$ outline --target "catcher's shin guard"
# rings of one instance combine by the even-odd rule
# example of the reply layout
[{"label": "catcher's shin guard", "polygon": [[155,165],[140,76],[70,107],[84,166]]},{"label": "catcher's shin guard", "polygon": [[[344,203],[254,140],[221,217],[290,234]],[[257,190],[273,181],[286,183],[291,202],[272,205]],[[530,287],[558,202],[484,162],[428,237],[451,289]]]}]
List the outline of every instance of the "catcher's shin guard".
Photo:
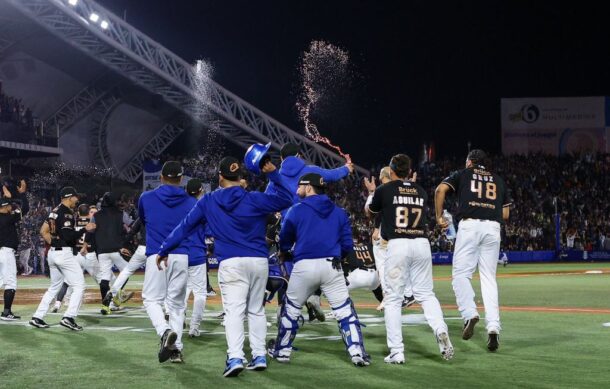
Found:
[{"label": "catcher's shin guard", "polygon": [[[278,335],[276,340],[274,353],[275,355],[282,354],[287,354],[289,355],[292,349],[292,344],[296,336],[301,321],[302,324],[302,319],[300,313],[301,308],[298,307],[286,298],[281,307],[280,315],[280,319],[278,323]],[[295,310],[298,311],[298,315],[293,314]],[[289,310],[293,311],[292,315],[287,311]]]},{"label": "catcher's shin guard", "polygon": [[332,310],[336,312],[349,306],[350,314],[342,319],[338,320],[338,326],[344,342],[346,349],[350,356],[360,355],[363,357],[367,356],[364,346],[364,341],[359,320],[351,299],[348,298],[344,304]]}]

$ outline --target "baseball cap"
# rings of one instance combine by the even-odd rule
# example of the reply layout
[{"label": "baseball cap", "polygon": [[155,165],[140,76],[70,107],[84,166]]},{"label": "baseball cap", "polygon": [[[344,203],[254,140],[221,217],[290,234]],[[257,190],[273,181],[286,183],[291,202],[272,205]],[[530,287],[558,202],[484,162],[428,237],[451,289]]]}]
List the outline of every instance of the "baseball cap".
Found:
[{"label": "baseball cap", "polygon": [[318,174],[314,173],[308,173],[304,175],[299,179],[298,185],[310,185],[315,187],[324,188],[325,186],[322,176]]},{"label": "baseball cap", "polygon": [[200,179],[194,178],[188,181],[186,186],[186,190],[189,195],[195,195],[202,191],[203,189],[202,181]]},{"label": "baseball cap", "polygon": [[289,156],[293,156],[297,155],[300,151],[300,147],[297,144],[293,143],[287,143],[282,146],[282,147],[280,151],[281,158],[285,158]]},{"label": "baseball cap", "polygon": [[228,156],[223,158],[220,162],[219,167],[219,173],[225,178],[231,180],[236,180],[240,177],[242,173],[242,169],[240,165],[239,160],[230,156]]},{"label": "baseball cap", "polygon": [[80,198],[81,196],[81,194],[77,192],[75,188],[71,186],[69,186],[62,188],[60,191],[60,197],[63,199],[75,196]]},{"label": "baseball cap", "polygon": [[10,198],[8,198],[4,197],[0,199],[0,207],[3,207],[11,204]]},{"label": "baseball cap", "polygon": [[165,162],[162,168],[161,175],[168,178],[177,178],[182,176],[183,174],[183,170],[182,165],[180,162],[176,161],[169,161]]}]

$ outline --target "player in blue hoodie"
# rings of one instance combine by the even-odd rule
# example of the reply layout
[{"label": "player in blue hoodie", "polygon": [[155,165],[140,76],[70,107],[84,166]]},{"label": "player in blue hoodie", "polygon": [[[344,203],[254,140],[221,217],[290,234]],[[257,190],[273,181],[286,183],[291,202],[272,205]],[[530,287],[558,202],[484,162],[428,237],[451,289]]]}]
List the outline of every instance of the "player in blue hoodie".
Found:
[{"label": "player in blue hoodie", "polygon": [[345,210],[335,205],[324,193],[324,181],[320,174],[310,173],[300,177],[297,194],[302,198],[301,202],[290,208],[286,215],[280,234],[280,244],[281,256],[285,256],[287,251],[294,247],[293,254],[294,265],[288,285],[285,302],[282,307],[277,338],[269,342],[269,355],[280,362],[289,362],[292,349],[292,343],[298,330],[302,307],[308,297],[319,287],[327,298],[339,325],[339,329],[352,362],[355,366],[366,366],[370,364],[370,358],[365,352],[363,339],[358,318],[349,295],[341,267],[341,259],[353,250],[353,242],[350,222]]},{"label": "player in blue hoodie", "polygon": [[268,272],[268,248],[265,240],[267,215],[286,208],[292,203],[292,195],[286,187],[281,176],[271,162],[266,162],[262,170],[276,186],[276,192],[272,194],[246,191],[240,184],[241,169],[238,160],[232,157],[226,157],[220,162],[219,173],[219,189],[203,196],[192,210],[167,238],[158,251],[158,262],[165,262],[167,254],[176,247],[201,224],[207,224],[211,234],[215,240],[215,253],[219,261],[218,277],[225,316],[225,329],[228,346],[226,367],[223,376],[228,377],[237,376],[244,368],[244,319],[247,314],[252,360],[246,367],[251,370],[266,370],[266,359],[265,340],[267,329],[263,301]]},{"label": "player in blue hoodie", "polygon": [[[189,212],[196,203],[196,199],[188,194],[179,186],[183,173],[181,164],[176,161],[168,161],[163,166],[161,174],[161,186],[154,190],[143,193],[140,198],[138,206],[139,216],[146,228],[146,252],[147,258],[142,296],[147,313],[157,333],[161,338],[160,350],[158,356],[160,362],[164,362],[171,358],[177,362],[181,362],[182,336],[184,319],[186,286],[188,274],[188,240],[184,239],[165,254],[169,256],[164,270],[157,262],[157,254],[163,241]],[[165,320],[163,309],[164,301],[168,307],[169,323]]]}]

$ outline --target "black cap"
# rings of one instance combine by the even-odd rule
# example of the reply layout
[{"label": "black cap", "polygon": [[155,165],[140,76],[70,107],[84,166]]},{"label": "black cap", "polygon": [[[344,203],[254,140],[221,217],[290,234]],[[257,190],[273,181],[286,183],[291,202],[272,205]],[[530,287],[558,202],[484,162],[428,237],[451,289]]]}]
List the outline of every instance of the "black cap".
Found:
[{"label": "black cap", "polygon": [[186,186],[186,190],[189,195],[196,195],[202,191],[203,189],[202,181],[201,180],[196,178],[193,178],[188,181]]},{"label": "black cap", "polygon": [[308,173],[302,176],[301,176],[299,180],[298,185],[309,185],[320,188],[324,188],[325,186],[322,176],[318,174],[314,173]]},{"label": "black cap", "polygon": [[11,204],[11,199],[9,198],[4,197],[0,199],[0,207],[3,207]]},{"label": "black cap", "polygon": [[78,193],[74,187],[69,186],[62,188],[60,191],[60,197],[63,199],[68,198],[74,196],[81,197],[81,194]]},{"label": "black cap", "polygon": [[225,178],[231,180],[235,180],[239,179],[242,173],[242,169],[240,165],[239,160],[230,156],[228,156],[223,158],[220,162],[219,167],[219,173]]},{"label": "black cap", "polygon": [[297,144],[293,143],[288,143],[284,144],[280,151],[281,158],[285,158],[289,156],[295,156],[300,152],[300,148]]},{"label": "black cap", "polygon": [[161,171],[162,176],[169,178],[177,178],[182,176],[183,174],[183,170],[182,165],[180,162],[176,161],[169,161],[165,162],[162,168],[162,173]]},{"label": "black cap", "polygon": [[111,192],[107,192],[103,195],[101,203],[102,207],[114,207],[116,204],[117,200],[115,195]]}]

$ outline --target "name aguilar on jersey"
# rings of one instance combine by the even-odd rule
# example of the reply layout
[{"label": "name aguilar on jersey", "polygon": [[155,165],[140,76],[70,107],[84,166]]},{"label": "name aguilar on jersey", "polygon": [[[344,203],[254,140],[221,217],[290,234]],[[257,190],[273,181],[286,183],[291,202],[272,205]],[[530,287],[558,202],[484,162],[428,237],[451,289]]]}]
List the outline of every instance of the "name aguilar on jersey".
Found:
[{"label": "name aguilar on jersey", "polygon": [[426,225],[425,209],[424,208],[427,197],[426,191],[417,184],[409,182],[403,182],[398,180],[386,183],[377,188],[373,197],[369,210],[374,213],[382,211],[381,233],[384,239],[407,238],[413,238],[426,237],[425,229]]}]

